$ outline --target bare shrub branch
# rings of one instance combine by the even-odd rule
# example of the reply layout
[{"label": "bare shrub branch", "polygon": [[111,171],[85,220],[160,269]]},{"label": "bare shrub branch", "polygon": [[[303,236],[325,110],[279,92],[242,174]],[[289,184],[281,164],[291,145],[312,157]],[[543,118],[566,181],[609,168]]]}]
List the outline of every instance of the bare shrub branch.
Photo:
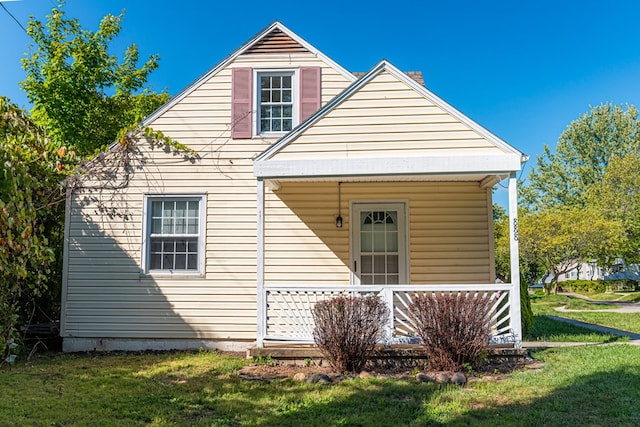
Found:
[{"label": "bare shrub branch", "polygon": [[314,339],[323,354],[336,372],[361,372],[368,358],[372,353],[390,314],[386,305],[379,296],[364,296],[362,297],[338,297],[328,300],[318,302],[313,309],[313,314],[315,322]]},{"label": "bare shrub branch", "polygon": [[409,312],[416,327],[416,333],[421,339],[432,368],[439,370],[453,371],[462,369],[465,363],[475,367],[482,361],[488,345],[490,333],[490,326],[489,322],[493,301],[492,293],[483,295],[466,293],[450,294],[431,294],[415,295],[409,308]]}]

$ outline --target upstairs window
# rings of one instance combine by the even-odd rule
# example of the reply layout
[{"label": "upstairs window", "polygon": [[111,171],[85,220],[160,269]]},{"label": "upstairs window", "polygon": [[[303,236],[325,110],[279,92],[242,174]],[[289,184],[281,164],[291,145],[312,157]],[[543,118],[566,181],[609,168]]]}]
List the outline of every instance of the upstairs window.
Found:
[{"label": "upstairs window", "polygon": [[232,69],[231,124],[231,135],[233,139],[249,138],[271,133],[285,133],[290,131],[320,108],[321,100],[321,68],[316,66],[282,69],[255,69],[247,67],[236,67]]},{"label": "upstairs window", "polygon": [[258,117],[257,121],[258,125],[257,133],[278,132],[287,132],[293,129],[294,121],[294,98],[293,73],[258,73]]}]

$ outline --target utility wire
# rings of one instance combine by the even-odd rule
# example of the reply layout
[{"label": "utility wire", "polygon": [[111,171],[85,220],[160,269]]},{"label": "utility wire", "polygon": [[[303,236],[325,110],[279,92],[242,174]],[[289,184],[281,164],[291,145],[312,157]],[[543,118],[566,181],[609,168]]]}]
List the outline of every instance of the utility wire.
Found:
[{"label": "utility wire", "polygon": [[28,36],[28,33],[26,29],[21,23],[6,7],[3,2],[0,1],[0,5],[5,11],[20,27]]}]

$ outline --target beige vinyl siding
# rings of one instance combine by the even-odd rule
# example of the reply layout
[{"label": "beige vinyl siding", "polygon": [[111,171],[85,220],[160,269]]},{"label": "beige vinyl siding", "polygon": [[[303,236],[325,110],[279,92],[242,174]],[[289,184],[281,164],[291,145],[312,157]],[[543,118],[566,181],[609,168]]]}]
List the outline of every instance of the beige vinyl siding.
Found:
[{"label": "beige vinyl siding", "polygon": [[[133,159],[135,174],[127,188],[116,192],[75,190],[69,223],[68,267],[63,310],[63,335],[67,337],[101,338],[254,340],[256,336],[256,183],[253,173],[253,157],[266,149],[274,139],[231,139],[230,134],[231,66],[267,67],[313,65],[322,67],[323,101],[327,101],[348,85],[347,79],[312,55],[297,55],[263,60],[255,56],[241,56],[148,125],[194,150],[200,158],[192,162],[161,148],[151,149],[143,144],[144,164],[137,158]],[[203,275],[144,275],[142,264],[143,194],[206,195],[205,271]],[[116,215],[108,215],[112,207]]]},{"label": "beige vinyl siding", "polygon": [[501,150],[481,135],[390,73],[386,71],[381,73],[309,128],[294,141],[274,155],[273,160],[288,160],[314,157],[327,159],[342,158],[405,157],[503,154]]},{"label": "beige vinyl siding", "polygon": [[375,202],[402,201],[408,204],[408,227],[410,284],[464,283],[490,283],[492,278],[491,233],[487,226],[490,203],[486,191],[473,182],[341,183],[341,214],[345,222],[342,230],[335,227],[338,199],[337,183],[308,182],[304,183],[283,182],[281,188],[274,194],[268,193],[265,221],[265,281],[269,285],[284,284],[317,285],[326,284],[347,285],[350,281],[350,202],[357,201]]}]

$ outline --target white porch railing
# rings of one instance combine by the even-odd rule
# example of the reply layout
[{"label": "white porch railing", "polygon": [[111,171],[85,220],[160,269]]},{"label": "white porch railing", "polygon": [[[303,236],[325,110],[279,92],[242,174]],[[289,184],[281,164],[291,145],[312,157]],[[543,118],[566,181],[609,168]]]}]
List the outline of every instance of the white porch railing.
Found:
[{"label": "white porch railing", "polygon": [[390,344],[419,342],[408,308],[414,295],[419,294],[465,293],[480,296],[490,294],[495,300],[490,321],[492,343],[513,343],[516,347],[520,347],[519,327],[512,325],[512,306],[517,302],[518,313],[520,302],[510,299],[512,284],[481,284],[479,285],[418,285],[322,286],[318,287],[290,286],[264,286],[264,297],[265,307],[258,307],[258,315],[262,317],[258,323],[265,326],[258,330],[258,346],[262,346],[264,341],[287,341],[301,343],[313,343],[314,320],[312,310],[316,302],[343,295],[379,295],[392,310],[385,334],[385,343]]}]

